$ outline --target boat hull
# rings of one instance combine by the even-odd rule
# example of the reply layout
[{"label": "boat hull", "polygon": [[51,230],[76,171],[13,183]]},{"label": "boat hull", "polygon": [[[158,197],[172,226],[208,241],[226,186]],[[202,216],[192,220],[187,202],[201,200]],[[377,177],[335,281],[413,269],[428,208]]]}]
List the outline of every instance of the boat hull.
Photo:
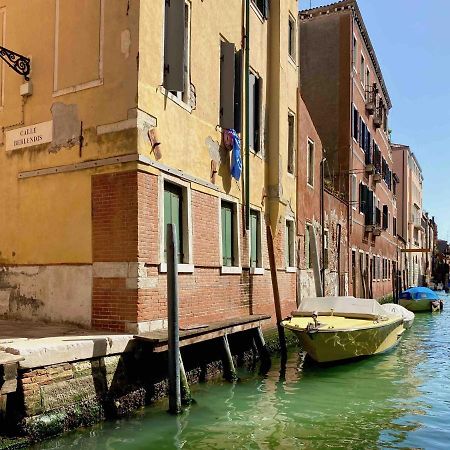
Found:
[{"label": "boat hull", "polygon": [[323,363],[346,360],[383,353],[394,347],[399,341],[405,329],[403,325],[403,318],[398,318],[376,326],[361,329],[345,330],[321,330],[310,332],[284,324],[285,327],[293,331],[298,337],[302,347],[308,354],[313,359],[317,362]]},{"label": "boat hull", "polygon": [[400,299],[399,304],[410,311],[415,312],[428,312],[433,311],[432,304],[433,301],[429,299],[414,300],[404,299]]}]

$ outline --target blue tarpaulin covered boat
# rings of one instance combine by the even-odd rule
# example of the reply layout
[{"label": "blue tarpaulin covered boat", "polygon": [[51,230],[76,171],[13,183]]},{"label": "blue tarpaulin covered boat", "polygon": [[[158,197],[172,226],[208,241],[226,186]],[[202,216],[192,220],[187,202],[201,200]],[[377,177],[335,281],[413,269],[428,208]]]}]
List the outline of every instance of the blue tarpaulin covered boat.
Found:
[{"label": "blue tarpaulin covered boat", "polygon": [[430,289],[425,287],[413,287],[403,291],[400,295],[399,304],[409,310],[414,312],[421,311],[438,311],[442,309],[443,303],[438,294]]}]

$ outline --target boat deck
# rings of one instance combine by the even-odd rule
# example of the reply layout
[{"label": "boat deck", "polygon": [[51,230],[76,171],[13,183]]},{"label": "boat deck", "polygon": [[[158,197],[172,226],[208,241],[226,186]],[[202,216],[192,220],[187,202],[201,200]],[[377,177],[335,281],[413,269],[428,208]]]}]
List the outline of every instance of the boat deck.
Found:
[{"label": "boat deck", "polygon": [[[321,317],[319,314],[318,318],[319,326],[319,330],[349,330],[360,329],[375,328],[379,326],[383,326],[393,321],[401,319],[400,317],[392,318],[385,320],[376,321],[367,319],[350,318],[346,317],[325,315]],[[312,317],[294,317],[288,322],[284,322],[287,328],[303,330],[307,328],[308,324],[314,323]]]}]

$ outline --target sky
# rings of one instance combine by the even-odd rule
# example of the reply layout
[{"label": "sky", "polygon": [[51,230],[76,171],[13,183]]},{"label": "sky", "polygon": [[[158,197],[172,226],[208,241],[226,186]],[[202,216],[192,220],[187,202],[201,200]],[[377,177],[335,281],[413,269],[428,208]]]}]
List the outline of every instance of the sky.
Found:
[{"label": "sky", "polygon": [[[409,145],[416,156],[422,169],[424,181],[423,209],[436,219],[440,239],[450,240],[450,146],[450,81],[447,77],[450,73],[450,0],[357,0],[377,56],[393,106],[389,115],[389,127],[392,131],[392,142]],[[311,0],[312,8],[333,2],[325,0]],[[310,0],[300,0],[299,5],[300,9],[310,8]]]}]

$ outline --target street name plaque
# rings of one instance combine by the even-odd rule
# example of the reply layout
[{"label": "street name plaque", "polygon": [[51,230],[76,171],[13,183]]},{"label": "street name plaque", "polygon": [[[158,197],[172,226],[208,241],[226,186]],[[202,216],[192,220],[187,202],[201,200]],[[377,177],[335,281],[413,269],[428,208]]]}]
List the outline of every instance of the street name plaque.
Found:
[{"label": "street name plaque", "polygon": [[6,132],[6,150],[11,151],[27,147],[39,145],[46,143],[51,142],[53,137],[53,121],[49,121],[11,130]]}]

